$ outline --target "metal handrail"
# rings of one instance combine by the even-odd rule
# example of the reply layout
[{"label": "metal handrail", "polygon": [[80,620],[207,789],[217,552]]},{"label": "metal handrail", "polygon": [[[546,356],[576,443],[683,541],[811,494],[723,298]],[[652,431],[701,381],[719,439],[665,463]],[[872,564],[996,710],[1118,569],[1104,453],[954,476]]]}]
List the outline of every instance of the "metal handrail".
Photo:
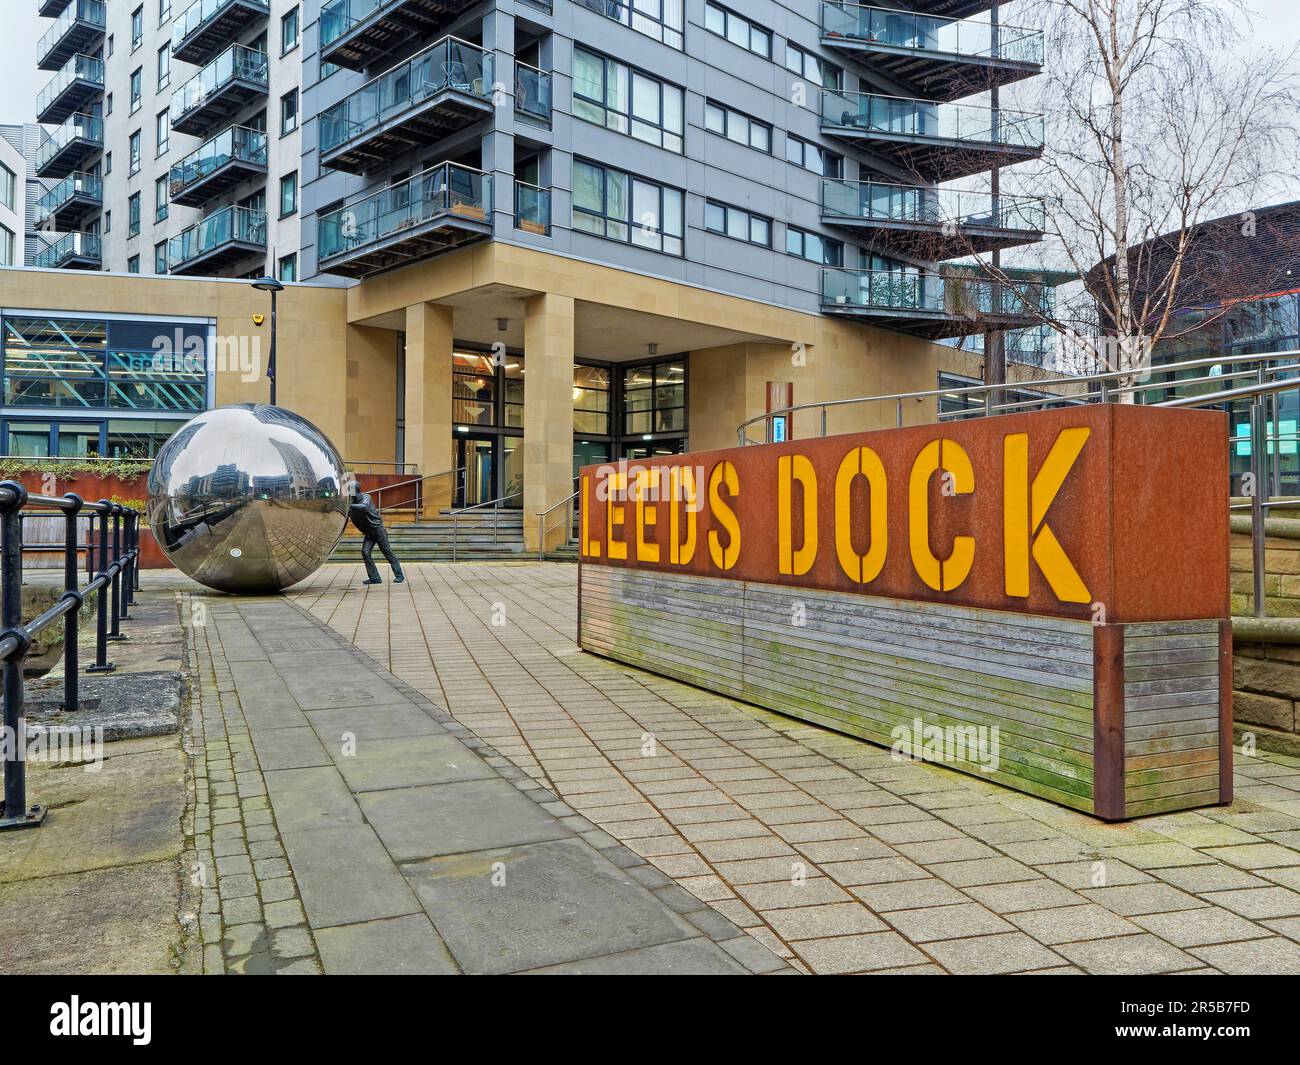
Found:
[{"label": "metal handrail", "polygon": [[495,547],[499,542],[499,518],[502,502],[524,495],[522,489],[498,497],[494,499],[463,507],[457,508],[453,507],[450,512],[453,532],[453,562],[458,561],[458,521],[463,514],[491,507],[493,512],[493,543]]},{"label": "metal handrail", "polygon": [[[46,814],[41,806],[27,806],[25,767],[24,661],[36,636],[62,618],[64,626],[64,711],[79,709],[78,620],[87,595],[97,595],[96,660],[87,672],[108,672],[115,668],[106,658],[108,640],[122,639],[120,628],[139,586],[139,512],[104,498],[89,504],[73,492],[61,497],[32,496],[18,481],[0,481],[0,659],[3,663],[3,719],[6,733],[14,741],[4,745],[4,801],[0,816],[0,829],[38,827]],[[65,517],[64,590],[58,602],[25,624],[22,619],[23,550],[22,513],[27,507],[61,511]],[[82,511],[99,519],[99,573],[83,587],[78,587],[78,521]]]},{"label": "metal handrail", "polygon": [[[371,493],[372,497],[381,496],[384,491],[412,485],[421,485],[426,481],[448,476],[454,477],[465,471],[466,467],[457,467],[430,475],[421,476],[388,485],[378,487]],[[423,493],[421,489],[417,489],[416,493],[415,506],[417,513],[423,513]],[[382,513],[385,508],[377,503],[377,509]],[[391,509],[395,509],[400,504],[394,504]],[[453,483],[453,499],[455,487]]]},{"label": "metal handrail", "polygon": [[[579,488],[572,493],[545,510],[536,512],[539,522],[539,538],[538,561],[544,561],[545,551],[545,539],[550,515],[559,508],[573,503],[581,493]],[[572,530],[572,516],[570,522],[570,530]],[[579,479],[575,477],[573,482],[577,483]]]}]

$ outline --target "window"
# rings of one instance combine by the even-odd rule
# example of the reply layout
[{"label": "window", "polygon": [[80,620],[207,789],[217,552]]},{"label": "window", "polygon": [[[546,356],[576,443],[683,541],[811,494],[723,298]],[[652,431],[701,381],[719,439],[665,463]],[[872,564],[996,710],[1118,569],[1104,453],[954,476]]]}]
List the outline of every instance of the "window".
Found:
[{"label": "window", "polygon": [[137,130],[130,135],[129,142],[129,175],[133,175],[139,172],[141,165],[141,154],[142,138],[140,130]]},{"label": "window", "polygon": [[158,20],[160,26],[171,17],[171,0],[159,0],[159,9]]},{"label": "window", "polygon": [[584,232],[675,255],[683,255],[683,192],[592,163],[575,160],[573,171],[573,227]]},{"label": "window", "polygon": [[789,226],[787,226],[787,253],[800,257],[812,262],[833,267],[842,267],[844,246],[841,242]]},{"label": "window", "polygon": [[128,238],[139,236],[141,220],[141,194],[137,192],[131,195],[128,200]]},{"label": "window", "polygon": [[299,39],[299,8],[295,6],[281,18],[281,55],[286,54],[298,45]]},{"label": "window", "polygon": [[15,208],[16,182],[16,173],[0,162],[0,204],[12,212]]},{"label": "window", "polygon": [[114,99],[114,94],[110,92],[106,94],[105,101],[105,111],[106,115],[110,115],[113,113]]},{"label": "window", "polygon": [[725,38],[735,44],[764,57],[771,58],[772,50],[772,36],[769,31],[750,22],[743,17],[712,2],[705,4],[705,27],[710,31]]},{"label": "window", "polygon": [[107,176],[112,173],[113,153],[110,151],[105,153],[103,167],[103,175]]},{"label": "window", "polygon": [[167,219],[169,214],[168,192],[169,188],[169,177],[165,175],[155,180],[155,219],[157,223]]},{"label": "window", "polygon": [[140,258],[138,254],[128,258],[127,263],[127,267],[128,273],[135,274],[140,274]]},{"label": "window", "polygon": [[576,433],[606,436],[610,434],[610,368],[604,367],[576,364],[574,368],[573,395],[573,424]]},{"label": "window", "polygon": [[156,156],[160,157],[166,153],[169,145],[170,113],[166,110],[159,113],[156,117]]},{"label": "window", "polygon": [[684,50],[684,0],[581,0],[584,6],[678,50]]},{"label": "window", "polygon": [[844,173],[844,157],[835,152],[804,141],[787,133],[786,140],[786,157],[788,161],[821,176],[833,178],[842,178]]},{"label": "window", "polygon": [[141,45],[143,37],[143,4],[134,10],[131,15],[131,46],[133,51]]},{"label": "window", "polygon": [[280,185],[280,216],[284,217],[294,214],[297,210],[298,182],[298,175],[296,171],[281,178]]},{"label": "window", "polygon": [[167,241],[164,240],[154,245],[154,273],[159,275],[167,273]]},{"label": "window", "polygon": [[574,55],[573,112],[578,117],[678,153],[683,151],[683,90],[623,64],[577,47]]},{"label": "window", "polygon": [[767,247],[771,247],[772,220],[763,216],[754,214],[746,210],[719,203],[711,200],[706,202],[705,219],[706,229],[740,240]]},{"label": "window", "polygon": [[142,98],[142,68],[138,68],[130,74],[130,113],[134,113],[141,106]]},{"label": "window", "polygon": [[8,266],[15,265],[13,261],[16,241],[14,232],[0,224],[0,266]]},{"label": "window", "polygon": [[785,64],[787,68],[804,78],[824,88],[838,90],[843,88],[843,70],[837,66],[806,51],[787,41],[786,46]]},{"label": "window", "polygon": [[165,45],[157,52],[157,83],[159,91],[164,88],[170,83],[170,45]]},{"label": "window", "polygon": [[683,431],[686,427],[685,377],[686,369],[684,361],[674,361],[627,368],[624,372],[623,387],[624,435]]},{"label": "window", "polygon": [[115,38],[113,34],[109,34],[107,37],[106,48],[106,58],[111,57],[114,53],[114,44]]},{"label": "window", "polygon": [[705,125],[708,130],[769,154],[771,150],[772,127],[768,124],[752,118],[712,101],[706,101],[705,112]]},{"label": "window", "polygon": [[298,124],[298,111],[299,97],[298,90],[294,89],[281,98],[281,136],[285,135],[296,129]]},{"label": "window", "polygon": [[106,235],[112,232],[112,209],[103,212],[102,232]]},{"label": "window", "polygon": [[278,265],[278,278],[282,283],[297,282],[297,253],[280,258]]}]

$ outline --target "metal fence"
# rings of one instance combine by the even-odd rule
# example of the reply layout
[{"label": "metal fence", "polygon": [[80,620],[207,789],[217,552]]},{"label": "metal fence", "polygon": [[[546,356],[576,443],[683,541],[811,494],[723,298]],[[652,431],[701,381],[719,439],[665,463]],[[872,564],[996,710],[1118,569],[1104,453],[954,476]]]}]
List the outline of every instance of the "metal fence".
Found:
[{"label": "metal fence", "polygon": [[[81,610],[92,595],[96,601],[95,662],[85,669],[90,673],[111,672],[115,667],[107,658],[107,643],[124,638],[120,630],[139,586],[139,512],[105,499],[89,504],[72,492],[62,497],[33,496],[19,482],[9,480],[0,482],[0,660],[3,664],[4,800],[0,815],[0,830],[35,827],[44,821],[45,808],[27,803],[24,663],[35,637],[59,621],[63,621],[64,687],[62,706],[66,712],[79,708],[79,661],[78,634]],[[23,514],[47,511],[61,512],[64,518],[63,591],[57,602],[27,623],[23,623]],[[98,562],[98,573],[83,586],[79,585],[79,553],[84,549],[90,566]],[[85,544],[77,538],[81,517],[91,518]]]}]

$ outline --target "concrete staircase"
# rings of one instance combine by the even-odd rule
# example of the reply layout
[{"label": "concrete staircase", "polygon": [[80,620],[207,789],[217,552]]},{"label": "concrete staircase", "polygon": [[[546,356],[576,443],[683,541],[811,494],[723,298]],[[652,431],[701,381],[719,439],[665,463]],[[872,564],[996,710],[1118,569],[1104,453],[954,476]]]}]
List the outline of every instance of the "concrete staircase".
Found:
[{"label": "concrete staircase", "polygon": [[[499,560],[536,558],[523,553],[522,511],[502,509],[495,522],[491,511],[466,512],[456,519],[454,532],[452,514],[448,510],[421,522],[389,524],[388,529],[389,542],[400,561],[407,562],[430,561],[465,561]],[[349,525],[348,531],[329,558],[330,562],[361,562],[362,537]],[[375,561],[384,566],[381,556],[376,552]]]}]

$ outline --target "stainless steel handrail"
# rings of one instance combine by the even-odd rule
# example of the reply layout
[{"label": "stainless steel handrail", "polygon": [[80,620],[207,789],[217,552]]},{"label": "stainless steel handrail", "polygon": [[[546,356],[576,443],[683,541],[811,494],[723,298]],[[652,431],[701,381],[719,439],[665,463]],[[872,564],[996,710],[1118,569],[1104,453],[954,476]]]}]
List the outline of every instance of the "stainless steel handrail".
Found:
[{"label": "stainless steel handrail", "polygon": [[458,561],[458,520],[463,514],[492,507],[493,513],[493,546],[499,545],[499,518],[502,502],[524,495],[522,489],[498,497],[469,506],[451,509],[451,514],[453,534],[453,562]]},{"label": "stainless steel handrail", "polygon": [[[538,561],[544,561],[545,551],[545,540],[548,529],[549,516],[556,510],[571,503],[578,498],[580,491],[576,490],[569,495],[545,510],[536,512],[539,522],[538,534],[539,538]],[[570,518],[570,530],[572,526],[572,518]]]},{"label": "stainless steel handrail", "polygon": [[[449,476],[453,477],[465,471],[466,467],[457,467],[430,475],[413,478],[403,481],[381,486],[375,489],[371,496],[380,496],[385,491],[409,486],[413,484],[418,486],[427,481]],[[423,491],[417,487],[415,502],[415,509],[418,516],[423,514]],[[377,503],[377,508],[382,513],[385,507]],[[402,504],[392,504],[390,509],[396,509]],[[453,483],[452,495],[453,501],[456,485]]]}]

